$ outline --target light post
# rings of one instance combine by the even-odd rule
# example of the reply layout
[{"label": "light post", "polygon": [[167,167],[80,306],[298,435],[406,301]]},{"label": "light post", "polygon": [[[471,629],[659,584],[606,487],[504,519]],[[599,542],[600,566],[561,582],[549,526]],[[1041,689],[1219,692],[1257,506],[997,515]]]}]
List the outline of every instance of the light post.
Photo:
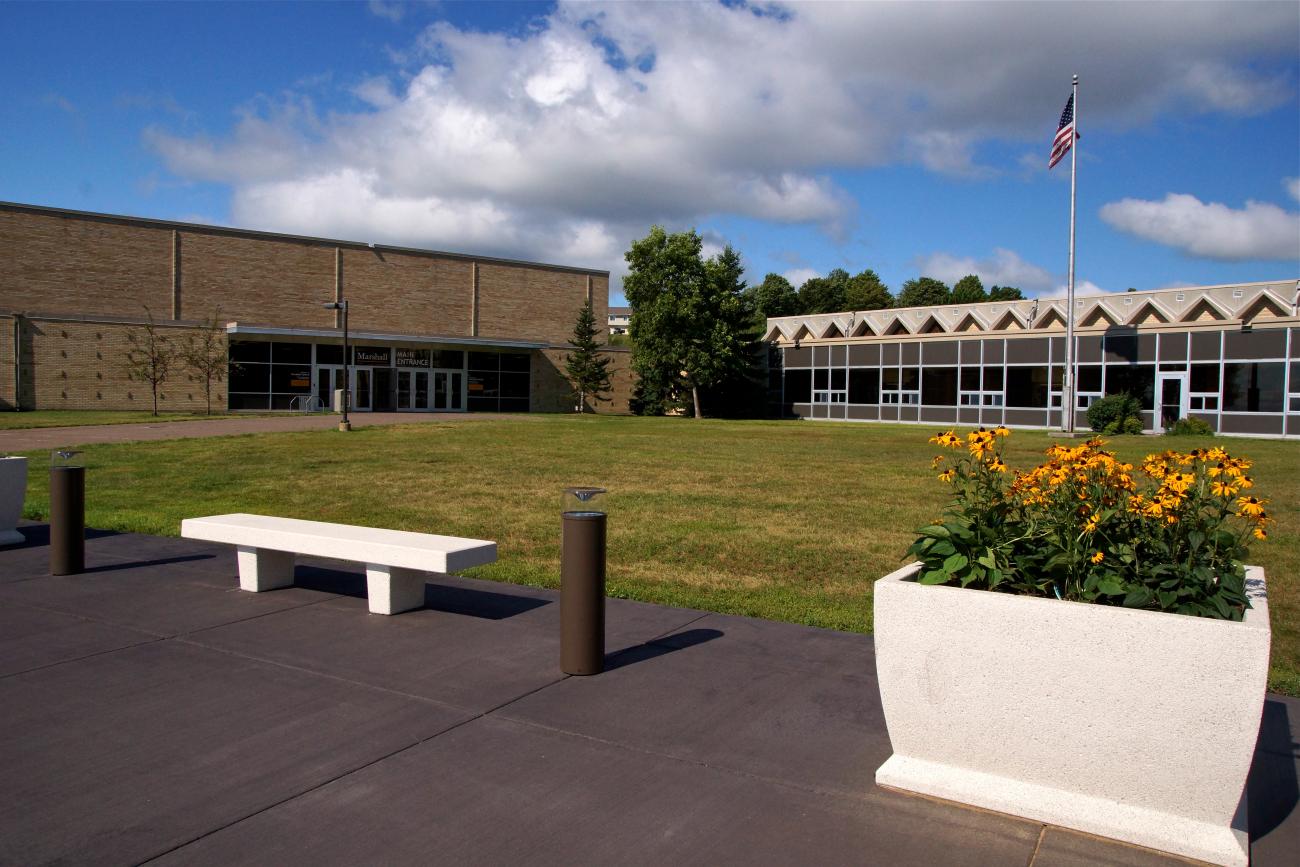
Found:
[{"label": "light post", "polygon": [[330,302],[323,305],[324,309],[339,310],[342,314],[343,344],[343,370],[344,374],[342,416],[338,429],[345,432],[351,430],[351,425],[348,414],[350,402],[350,365],[348,331],[348,301],[344,299],[334,302]]}]

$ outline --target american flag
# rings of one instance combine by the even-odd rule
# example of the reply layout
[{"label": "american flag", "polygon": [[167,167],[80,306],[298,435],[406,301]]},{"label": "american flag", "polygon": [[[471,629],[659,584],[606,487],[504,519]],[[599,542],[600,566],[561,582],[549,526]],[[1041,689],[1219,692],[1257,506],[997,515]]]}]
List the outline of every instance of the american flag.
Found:
[{"label": "american flag", "polygon": [[1060,122],[1053,143],[1048,166],[1049,170],[1055,166],[1071,148],[1075,137],[1073,93],[1069,98],[1061,115]]}]

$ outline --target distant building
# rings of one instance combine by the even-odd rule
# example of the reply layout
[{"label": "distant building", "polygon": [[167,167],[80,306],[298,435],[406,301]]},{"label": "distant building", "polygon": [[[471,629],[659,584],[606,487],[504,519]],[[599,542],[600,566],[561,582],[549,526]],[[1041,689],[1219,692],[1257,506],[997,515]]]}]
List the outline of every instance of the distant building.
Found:
[{"label": "distant building", "polygon": [[[1066,302],[1063,297],[769,318],[765,337],[773,349],[769,397],[775,414],[802,418],[1050,428],[1060,427],[1065,348]],[[1145,429],[1156,433],[1178,418],[1197,417],[1228,434],[1300,437],[1300,287],[1295,279],[1277,281],[1109,294],[1075,298],[1076,429],[1087,429],[1086,408],[1100,396],[1127,391],[1143,402]]]},{"label": "distant building", "polygon": [[608,322],[610,334],[626,334],[630,325],[631,307],[608,307]]}]

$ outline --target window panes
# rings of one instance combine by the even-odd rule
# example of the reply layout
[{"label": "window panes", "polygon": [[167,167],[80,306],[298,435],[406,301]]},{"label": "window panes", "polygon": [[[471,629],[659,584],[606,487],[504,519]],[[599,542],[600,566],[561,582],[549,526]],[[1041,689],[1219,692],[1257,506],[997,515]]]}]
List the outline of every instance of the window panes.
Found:
[{"label": "window panes", "polygon": [[985,367],[983,373],[983,390],[988,391],[1003,391],[1003,369],[999,366],[997,367]]},{"label": "window panes", "polygon": [[272,347],[272,356],[271,361],[278,363],[309,364],[312,362],[312,344],[306,343],[273,342]]},{"label": "window panes", "polygon": [[1026,408],[1046,408],[1048,404],[1048,370],[1046,366],[1036,367],[1007,367],[1006,375],[1005,401],[1007,406]]},{"label": "window panes", "polygon": [[937,406],[954,406],[957,402],[958,385],[957,368],[953,367],[943,367],[931,368],[927,367],[922,370],[921,385],[921,402],[926,405]]},{"label": "window panes", "polygon": [[1281,412],[1283,407],[1283,389],[1285,366],[1280,362],[1257,362],[1253,363],[1228,363],[1223,366],[1223,410],[1231,412]]},{"label": "window panes", "polygon": [[785,395],[784,399],[787,404],[794,403],[811,403],[812,389],[812,371],[805,369],[792,369],[785,372]]},{"label": "window panes", "polygon": [[232,361],[243,362],[269,362],[271,345],[267,342],[236,341],[229,344],[229,356]]},{"label": "window panes", "polygon": [[1219,364],[1192,364],[1190,372],[1189,388],[1190,392],[1219,393]]},{"label": "window panes", "polygon": [[879,370],[872,368],[863,369],[855,368],[850,368],[848,379],[848,402],[854,404],[877,404],[879,400],[880,383]]},{"label": "window panes", "polygon": [[1149,410],[1154,406],[1155,369],[1153,365],[1107,365],[1105,394],[1128,393],[1139,399],[1143,408]]}]

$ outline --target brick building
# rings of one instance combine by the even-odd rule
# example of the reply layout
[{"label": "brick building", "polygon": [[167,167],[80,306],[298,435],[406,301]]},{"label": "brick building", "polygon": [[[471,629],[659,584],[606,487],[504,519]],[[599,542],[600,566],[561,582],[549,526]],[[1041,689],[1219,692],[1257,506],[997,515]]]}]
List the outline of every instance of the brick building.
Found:
[{"label": "brick building", "polygon": [[[329,404],[330,392],[343,386],[342,313],[322,306],[345,298],[349,305],[353,410],[571,412],[574,401],[562,373],[567,346],[580,308],[589,298],[599,322],[608,312],[608,271],[5,203],[0,205],[0,409],[142,409],[151,405],[149,384],[129,380],[125,360],[129,336],[151,319],[174,346],[215,321],[232,360],[225,378],[213,387],[214,408],[262,410]],[[180,367],[161,385],[160,410],[203,409],[204,382]],[[626,351],[613,349],[614,399],[597,408],[626,411],[632,380]]]}]

